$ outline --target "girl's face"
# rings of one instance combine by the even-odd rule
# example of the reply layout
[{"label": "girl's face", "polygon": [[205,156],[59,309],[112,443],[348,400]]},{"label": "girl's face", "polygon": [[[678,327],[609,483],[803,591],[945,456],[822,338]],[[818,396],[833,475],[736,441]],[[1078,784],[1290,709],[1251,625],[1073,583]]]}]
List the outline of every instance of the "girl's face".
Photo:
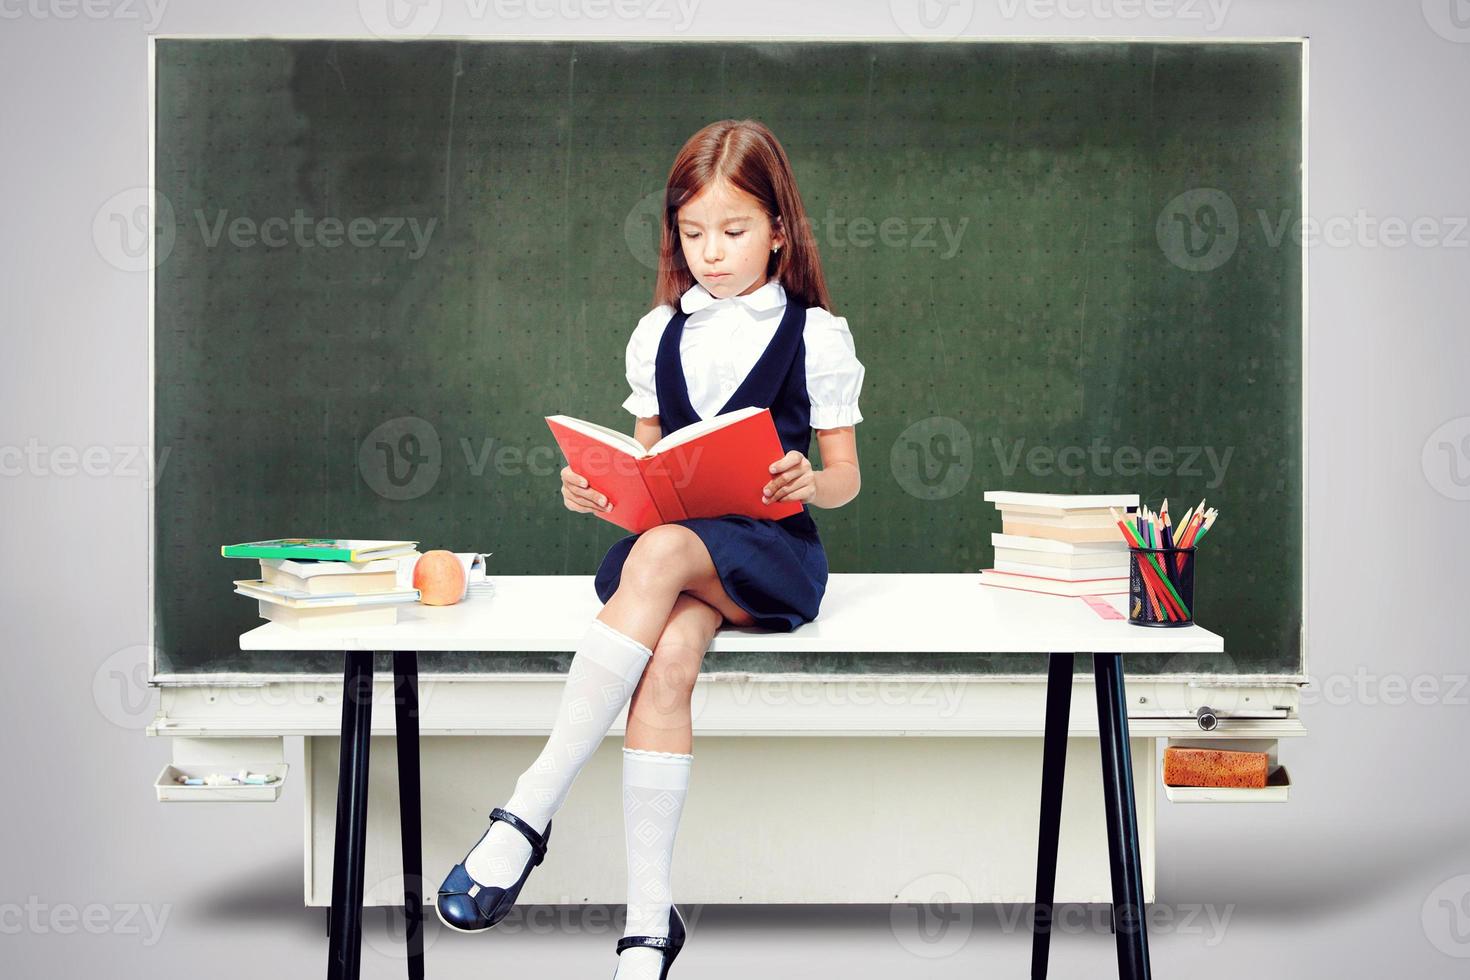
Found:
[{"label": "girl's face", "polygon": [[686,263],[697,281],[719,299],[751,292],[765,284],[767,263],[773,249],[786,243],[780,227],[774,227],[757,200],[749,194],[722,181],[715,181],[679,208],[677,219],[680,241]]}]

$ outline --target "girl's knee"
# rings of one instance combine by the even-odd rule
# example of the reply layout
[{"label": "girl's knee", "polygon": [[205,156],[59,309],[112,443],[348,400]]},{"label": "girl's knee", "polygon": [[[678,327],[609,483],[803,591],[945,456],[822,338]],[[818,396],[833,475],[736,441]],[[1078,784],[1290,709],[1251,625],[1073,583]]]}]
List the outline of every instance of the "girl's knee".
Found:
[{"label": "girl's knee", "polygon": [[657,526],[642,533],[634,543],[625,560],[622,573],[623,579],[645,585],[656,584],[682,587],[692,573],[697,555],[694,546],[702,546],[694,532],[680,525],[667,524]]},{"label": "girl's knee", "polygon": [[659,645],[667,643],[673,649],[695,649],[702,655],[718,630],[723,618],[720,612],[707,603],[695,596],[683,593],[677,599],[667,623],[658,640]]}]

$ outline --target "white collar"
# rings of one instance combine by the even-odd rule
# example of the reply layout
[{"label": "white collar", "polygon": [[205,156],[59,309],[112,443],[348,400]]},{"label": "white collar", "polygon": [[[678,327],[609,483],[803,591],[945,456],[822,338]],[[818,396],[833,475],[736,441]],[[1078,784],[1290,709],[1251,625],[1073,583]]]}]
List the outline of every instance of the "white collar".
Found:
[{"label": "white collar", "polygon": [[709,306],[736,301],[753,311],[760,312],[780,307],[786,302],[785,291],[778,279],[773,278],[749,294],[717,299],[701,284],[697,282],[684,292],[680,301],[682,310],[688,314],[693,314]]}]

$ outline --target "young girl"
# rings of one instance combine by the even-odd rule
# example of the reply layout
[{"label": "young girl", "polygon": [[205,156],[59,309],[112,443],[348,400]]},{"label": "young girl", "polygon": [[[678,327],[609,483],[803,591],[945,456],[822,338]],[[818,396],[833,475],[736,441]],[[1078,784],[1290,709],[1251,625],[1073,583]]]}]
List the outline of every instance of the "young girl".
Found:
[{"label": "young girl", "polygon": [[[463,931],[487,930],[508,913],[533,867],[544,858],[552,823],[575,778],[630,697],[623,761],[624,824],[628,867],[627,920],[615,980],[661,980],[684,942],[684,924],[669,894],[672,851],[692,764],[691,695],[704,653],[721,625],[788,631],[816,618],[828,578],[828,563],[809,507],[834,508],[853,500],[860,486],[854,430],[864,372],[845,320],[832,314],[819,259],[786,154],[774,135],[759,122],[724,120],[701,129],[681,148],[668,178],[654,309],[638,322],[626,350],[626,370],[632,392],[622,405],[636,416],[635,437],[646,446],[693,422],[748,406],[770,407],[785,454],[771,463],[762,499],[802,501],[802,512],[776,521],[736,515],[675,521],[617,540],[600,563],[594,586],[604,604],[574,654],[554,727],[540,755],[519,777],[509,802],[491,811],[491,825],[440,889],[436,908],[444,924]],[[567,467],[561,473],[565,507],[584,513],[609,506],[602,492]],[[824,468],[815,471],[807,457],[814,428]]]}]

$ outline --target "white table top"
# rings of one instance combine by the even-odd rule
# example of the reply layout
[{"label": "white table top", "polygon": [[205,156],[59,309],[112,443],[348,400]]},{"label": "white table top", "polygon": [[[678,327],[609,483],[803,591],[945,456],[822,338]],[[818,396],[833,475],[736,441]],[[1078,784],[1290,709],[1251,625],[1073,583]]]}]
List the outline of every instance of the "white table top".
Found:
[{"label": "white table top", "polygon": [[[785,652],[922,652],[1203,653],[1224,651],[1223,637],[1196,625],[1173,628],[1135,627],[1124,619],[1106,620],[1079,598],[1042,595],[981,585],[979,573],[832,574],[818,618],[791,632],[727,628],[715,635],[710,651]],[[269,621],[241,635],[241,650],[573,651],[602,606],[589,575],[492,575],[493,594],[471,597],[454,606],[403,605],[396,625],[361,627],[345,630],[298,630]],[[1125,611],[1126,595],[1106,597],[1121,612]]]}]

